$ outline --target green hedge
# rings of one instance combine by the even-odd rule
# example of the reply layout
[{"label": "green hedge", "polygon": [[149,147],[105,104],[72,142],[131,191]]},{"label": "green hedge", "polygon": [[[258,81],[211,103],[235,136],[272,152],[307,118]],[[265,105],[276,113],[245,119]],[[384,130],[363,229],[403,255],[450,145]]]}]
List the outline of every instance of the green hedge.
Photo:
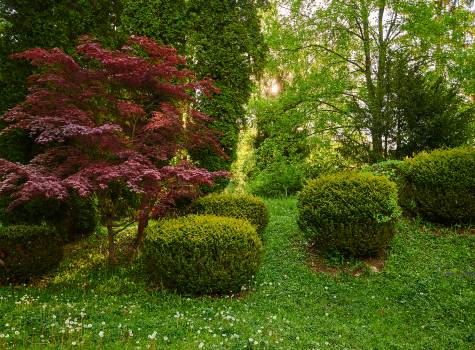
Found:
[{"label": "green hedge", "polygon": [[399,168],[403,179],[402,192],[404,200],[403,204],[406,209],[422,216],[431,221],[449,224],[458,223],[475,223],[475,147],[460,147],[451,149],[440,149],[429,152],[422,152],[411,158],[405,160]]},{"label": "green hedge", "polygon": [[247,220],[256,227],[258,234],[262,234],[269,220],[268,210],[264,202],[259,198],[251,195],[239,194],[228,194],[213,194],[199,198],[192,203],[191,211],[196,214],[207,214],[219,216],[225,216]]},{"label": "green hedge", "polygon": [[16,226],[4,226],[0,227],[0,284],[15,283],[27,283],[33,278],[41,276],[55,268],[59,263],[62,258],[63,253],[62,248],[62,239],[55,229],[45,226],[36,226],[18,225]]},{"label": "green hedge", "polygon": [[248,283],[255,274],[260,263],[262,248],[262,243],[253,226],[245,220],[207,215],[192,215],[184,217],[162,221],[147,228],[146,237],[142,255],[145,266],[153,283],[162,287],[184,293],[199,294],[208,294],[234,292],[240,291],[242,286]]},{"label": "green hedge", "polygon": [[344,254],[356,256],[364,256],[376,254],[387,248],[395,232],[394,225],[401,212],[397,202],[397,192],[396,185],[387,178],[371,174],[351,173],[342,173],[333,175],[328,175],[309,181],[299,195],[298,200],[298,223],[300,227],[319,250],[338,250]]},{"label": "green hedge", "polygon": [[5,197],[0,199],[0,222],[5,225],[44,225],[53,226],[62,234],[65,241],[73,241],[91,234],[95,231],[98,221],[98,214],[95,201],[91,198],[84,198],[72,193],[66,201],[61,201],[50,199],[37,199],[23,205],[17,207],[12,210],[6,210],[11,200]]}]

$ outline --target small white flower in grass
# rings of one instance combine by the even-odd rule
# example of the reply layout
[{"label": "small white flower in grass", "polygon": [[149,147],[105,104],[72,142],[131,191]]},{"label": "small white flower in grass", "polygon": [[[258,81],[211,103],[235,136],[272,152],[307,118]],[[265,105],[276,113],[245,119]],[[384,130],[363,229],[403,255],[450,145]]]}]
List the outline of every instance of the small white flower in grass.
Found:
[{"label": "small white flower in grass", "polygon": [[163,339],[164,341],[168,341],[170,339],[166,336],[164,336]]},{"label": "small white flower in grass", "polygon": [[104,336],[104,331],[100,331],[98,334],[100,338],[103,338]]},{"label": "small white flower in grass", "polygon": [[19,331],[15,331],[15,335],[19,335],[21,333]]},{"label": "small white flower in grass", "polygon": [[130,328],[128,331],[129,337],[133,337],[133,332]]},{"label": "small white flower in grass", "polygon": [[74,340],[71,344],[72,346],[76,346],[77,344],[76,340],[75,342]]},{"label": "small white flower in grass", "polygon": [[102,321],[101,324],[104,325],[106,324],[105,321]]},{"label": "small white flower in grass", "polygon": [[148,338],[151,340],[155,340],[157,335],[157,333],[155,330],[152,334],[148,335]]},{"label": "small white flower in grass", "polygon": [[200,349],[204,347],[204,343],[202,342],[200,342],[198,348],[200,348]]}]

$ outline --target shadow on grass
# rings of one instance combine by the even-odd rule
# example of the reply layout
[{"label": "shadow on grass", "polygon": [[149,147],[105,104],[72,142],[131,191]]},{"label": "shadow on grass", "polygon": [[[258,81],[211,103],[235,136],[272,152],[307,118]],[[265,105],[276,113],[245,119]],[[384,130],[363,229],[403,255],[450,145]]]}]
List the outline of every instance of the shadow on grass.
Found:
[{"label": "shadow on grass", "polygon": [[114,268],[108,264],[107,251],[107,239],[104,232],[99,232],[81,241],[68,244],[64,246],[64,258],[58,268],[52,273],[33,283],[37,287],[57,290],[72,289],[85,292],[90,291],[101,294],[105,293],[113,295],[144,292],[146,288],[146,283],[140,259],[135,253],[133,242],[135,235],[134,227],[120,233],[116,238],[118,263]]}]

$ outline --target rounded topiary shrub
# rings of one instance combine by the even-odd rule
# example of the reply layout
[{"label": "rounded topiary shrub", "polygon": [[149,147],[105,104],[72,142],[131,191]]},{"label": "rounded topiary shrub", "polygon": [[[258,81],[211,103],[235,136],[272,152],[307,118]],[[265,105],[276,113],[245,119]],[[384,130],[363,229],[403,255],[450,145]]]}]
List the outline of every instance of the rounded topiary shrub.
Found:
[{"label": "rounded topiary shrub", "polygon": [[400,167],[403,180],[402,195],[406,198],[403,202],[405,208],[421,215],[431,221],[450,224],[457,223],[475,223],[475,148],[469,147],[461,147],[450,149],[440,149],[429,152],[422,152],[412,158],[406,159]]},{"label": "rounded topiary shrub", "polygon": [[192,203],[191,210],[193,213],[200,214],[208,214],[220,216],[225,216],[248,220],[252,224],[256,227],[258,234],[262,233],[268,223],[269,219],[268,209],[264,203],[260,198],[251,195],[241,194],[228,194],[213,194],[199,198]]},{"label": "rounded topiary shrub", "polygon": [[194,294],[205,294],[224,293],[234,291],[240,291],[242,286],[248,283],[259,267],[262,250],[262,243],[256,232],[255,228],[246,220],[208,215],[191,215],[184,217],[161,221],[147,228],[143,252],[143,261],[152,282],[162,287],[180,292]]},{"label": "rounded topiary shrub", "polygon": [[63,255],[61,235],[54,229],[47,226],[36,226],[18,225],[16,226],[4,226],[0,227],[0,284],[15,283],[24,283],[29,282],[32,278],[39,277],[57,267]]},{"label": "rounded topiary shrub", "polygon": [[300,227],[319,250],[337,250],[346,255],[359,256],[375,255],[387,247],[395,233],[395,221],[400,214],[400,209],[397,202],[397,192],[396,185],[387,178],[371,174],[351,173],[342,173],[333,175],[328,175],[309,181],[299,195],[298,200],[298,222]]}]

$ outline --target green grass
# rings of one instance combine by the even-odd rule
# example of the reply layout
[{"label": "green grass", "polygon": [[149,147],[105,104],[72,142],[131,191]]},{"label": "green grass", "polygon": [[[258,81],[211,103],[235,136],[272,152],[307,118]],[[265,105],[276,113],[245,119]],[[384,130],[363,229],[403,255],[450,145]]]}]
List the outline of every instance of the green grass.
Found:
[{"label": "green grass", "polygon": [[295,198],[268,200],[272,220],[264,233],[265,254],[262,265],[249,291],[238,297],[183,297],[170,293],[149,290],[140,277],[140,267],[109,271],[99,251],[104,250],[103,242],[94,237],[74,247],[56,275],[44,282],[45,287],[0,287],[0,348],[83,348],[200,349],[271,349],[475,349],[475,235],[461,234],[452,229],[440,229],[424,226],[419,222],[401,221],[383,272],[377,274],[367,271],[357,278],[348,273],[329,274],[313,272],[308,268],[305,244],[296,224]]}]

